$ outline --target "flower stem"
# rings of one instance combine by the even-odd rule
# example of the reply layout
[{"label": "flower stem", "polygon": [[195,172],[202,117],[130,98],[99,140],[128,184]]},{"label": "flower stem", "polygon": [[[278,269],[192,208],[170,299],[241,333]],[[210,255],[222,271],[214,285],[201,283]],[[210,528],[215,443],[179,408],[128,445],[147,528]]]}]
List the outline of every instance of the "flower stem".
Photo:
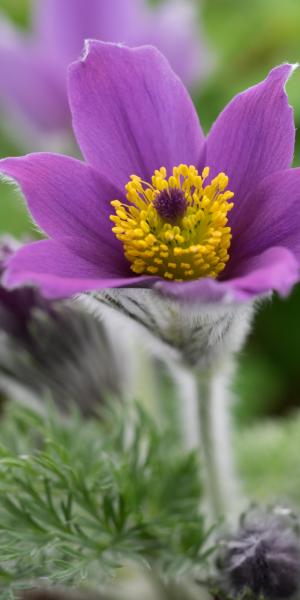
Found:
[{"label": "flower stem", "polygon": [[229,410],[229,400],[227,390],[227,376],[226,372],[216,373],[200,373],[190,370],[191,379],[187,379],[188,383],[185,388],[186,395],[184,398],[184,385],[181,389],[180,416],[184,442],[187,450],[196,449],[200,455],[201,474],[204,479],[204,488],[206,496],[206,503],[210,518],[214,523],[222,517],[230,521],[236,513],[239,502],[237,486],[234,474],[233,455],[231,444]]},{"label": "flower stem", "polygon": [[200,441],[202,454],[203,467],[206,477],[207,495],[213,519],[224,517],[228,519],[234,514],[238,502],[237,487],[234,472],[230,428],[228,398],[226,384],[226,377],[222,374],[215,374],[204,379],[198,377],[198,385],[199,393],[198,397]]},{"label": "flower stem", "polygon": [[186,453],[195,450],[199,451],[199,438],[200,440],[199,429],[198,400],[198,384],[192,369],[181,365],[179,368],[178,364],[169,363],[170,372],[176,384],[179,429],[183,446],[184,446]]}]

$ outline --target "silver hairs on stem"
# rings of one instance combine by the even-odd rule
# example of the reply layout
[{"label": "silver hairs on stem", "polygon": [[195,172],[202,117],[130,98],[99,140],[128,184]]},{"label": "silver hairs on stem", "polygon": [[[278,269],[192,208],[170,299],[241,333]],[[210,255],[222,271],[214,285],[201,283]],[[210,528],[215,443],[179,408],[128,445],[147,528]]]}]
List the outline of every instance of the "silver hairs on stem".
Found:
[{"label": "silver hairs on stem", "polygon": [[249,330],[254,310],[253,303],[236,305],[218,304],[204,305],[187,303],[169,299],[150,289],[130,288],[108,290],[87,296],[90,306],[97,312],[116,324],[117,329],[126,319],[129,328],[138,330],[139,334],[168,365],[177,384],[179,403],[179,415],[183,440],[186,450],[198,450],[206,483],[207,503],[211,520],[215,521],[222,517],[232,515],[240,506],[235,479],[230,434],[228,381],[231,375],[234,354],[239,351]]}]

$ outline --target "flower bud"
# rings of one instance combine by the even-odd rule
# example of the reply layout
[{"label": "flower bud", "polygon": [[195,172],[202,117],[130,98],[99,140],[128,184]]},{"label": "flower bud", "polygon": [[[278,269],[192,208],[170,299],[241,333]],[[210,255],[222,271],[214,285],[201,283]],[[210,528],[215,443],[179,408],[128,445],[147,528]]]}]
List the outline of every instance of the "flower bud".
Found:
[{"label": "flower bud", "polygon": [[293,598],[300,590],[300,547],[299,538],[293,528],[292,522],[288,522],[282,515],[274,515],[268,517],[245,521],[242,525],[236,536],[226,541],[223,557],[221,557],[219,566],[225,583],[225,588],[230,597],[238,597],[247,591],[251,592],[255,598],[262,597],[266,600],[277,600]]}]

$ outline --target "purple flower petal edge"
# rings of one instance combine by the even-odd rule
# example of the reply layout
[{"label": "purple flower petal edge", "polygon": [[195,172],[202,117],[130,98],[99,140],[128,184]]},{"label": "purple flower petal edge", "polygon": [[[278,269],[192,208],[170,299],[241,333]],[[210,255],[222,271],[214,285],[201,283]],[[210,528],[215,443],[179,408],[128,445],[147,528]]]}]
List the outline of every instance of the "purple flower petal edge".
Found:
[{"label": "purple flower petal edge", "polygon": [[69,67],[69,97],[73,121],[73,127],[78,143],[87,162],[100,173],[105,173],[109,180],[123,188],[133,173],[150,181],[155,169],[165,166],[169,172],[176,165],[181,163],[197,164],[203,151],[205,142],[197,114],[190,97],[181,82],[171,69],[166,59],[153,47],[132,48],[89,40],[86,44],[86,48],[83,58]]},{"label": "purple flower petal edge", "polygon": [[285,248],[279,247],[273,247],[258,256],[245,260],[240,267],[241,274],[235,278],[223,281],[206,278],[180,283],[169,282],[165,281],[156,283],[154,287],[160,292],[168,296],[189,302],[216,302],[221,301],[227,303],[250,301],[256,297],[268,294],[272,291],[276,291],[283,297],[288,295],[293,287],[299,280],[299,264],[293,254]]},{"label": "purple flower petal edge", "polygon": [[206,162],[211,167],[213,175],[222,170],[229,176],[230,188],[235,194],[236,200],[236,207],[231,216],[231,223],[238,219],[239,212],[242,212],[245,199],[250,191],[266,176],[274,172],[285,169],[291,166],[294,151],[295,135],[295,128],[292,109],[289,105],[285,89],[285,84],[295,69],[297,65],[285,64],[272,70],[265,80],[238,95],[227,105],[214,124],[207,138],[207,147]]},{"label": "purple flower petal edge", "polygon": [[69,249],[61,240],[44,240],[23,246],[8,260],[2,282],[9,290],[24,285],[33,285],[38,287],[45,298],[54,299],[66,298],[78,294],[90,291],[97,291],[114,287],[130,287],[150,284],[157,279],[151,276],[123,276],[112,273],[110,264],[105,269],[105,264],[98,264],[90,261]]}]

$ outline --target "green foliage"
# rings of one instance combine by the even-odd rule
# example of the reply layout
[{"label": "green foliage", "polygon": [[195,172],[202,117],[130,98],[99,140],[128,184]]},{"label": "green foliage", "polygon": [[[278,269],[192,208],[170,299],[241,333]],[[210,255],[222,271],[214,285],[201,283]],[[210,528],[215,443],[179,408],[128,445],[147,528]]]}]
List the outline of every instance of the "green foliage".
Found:
[{"label": "green foliage", "polygon": [[7,16],[14,20],[18,25],[22,27],[28,23],[29,17],[29,11],[31,0],[13,0],[13,2],[10,0],[0,0],[0,10]]},{"label": "green foliage", "polygon": [[250,501],[275,504],[276,502],[294,506],[299,509],[300,503],[300,494],[299,479],[300,475],[299,460],[300,414],[295,414],[292,418],[266,421],[250,427],[241,429],[236,436],[236,451],[245,492]]},{"label": "green foliage", "polygon": [[0,194],[1,198],[0,209],[0,235],[4,235],[8,234],[19,238],[23,237],[26,233],[31,236],[34,236],[33,227],[31,226],[27,211],[23,202],[13,186],[9,186],[0,181]]},{"label": "green foliage", "polygon": [[97,587],[131,561],[154,567],[166,576],[197,573],[207,568],[207,561],[213,549],[209,538],[210,533],[199,510],[201,491],[198,474],[198,464],[194,454],[185,455],[177,448],[168,432],[160,432],[154,422],[140,409],[133,410],[133,418],[114,414],[105,425],[95,419],[83,423],[75,411],[69,420],[65,420],[51,407],[44,418],[32,411],[9,405],[8,411],[0,426],[2,445],[0,449],[0,580],[2,588],[2,599],[9,598],[12,589],[39,581],[71,585],[86,584]]},{"label": "green foliage", "polygon": [[[266,76],[269,69],[286,61],[294,63],[299,62],[300,46],[300,8],[298,0],[286,0],[284,4],[279,0],[251,0],[251,2],[242,2],[238,0],[204,0],[203,7],[204,29],[216,56],[216,69],[206,87],[200,91],[202,110],[205,128],[209,126],[223,107],[231,98],[235,94],[252,85]],[[300,108],[298,92],[300,75],[296,73],[288,84],[288,91],[291,103],[295,109],[295,114],[297,125],[300,118]]]},{"label": "green foliage", "polygon": [[300,347],[299,324],[300,313],[299,309],[300,297],[300,289],[299,285],[288,299],[283,300],[276,297],[270,302],[266,302],[256,316],[253,331],[248,343],[248,346],[239,359],[239,367],[234,388],[236,395],[239,400],[235,411],[240,423],[249,423],[267,415],[286,415],[294,408],[299,406],[300,375],[299,362]]}]

